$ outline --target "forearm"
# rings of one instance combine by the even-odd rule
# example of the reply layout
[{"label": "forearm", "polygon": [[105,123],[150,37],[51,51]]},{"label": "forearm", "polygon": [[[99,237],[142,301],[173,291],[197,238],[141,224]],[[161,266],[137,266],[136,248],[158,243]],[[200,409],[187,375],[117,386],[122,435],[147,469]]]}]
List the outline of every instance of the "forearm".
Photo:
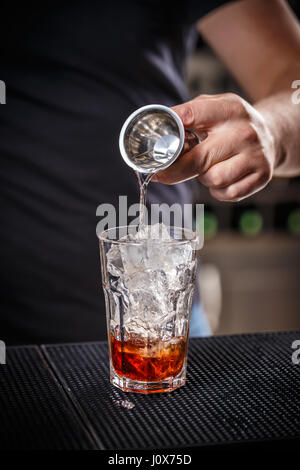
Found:
[{"label": "forearm", "polygon": [[274,139],[275,162],[274,175],[277,176],[287,177],[300,175],[300,104],[293,103],[292,98],[292,94],[295,90],[291,88],[287,90],[278,92],[263,99],[257,102],[254,107],[262,114],[271,133]]}]

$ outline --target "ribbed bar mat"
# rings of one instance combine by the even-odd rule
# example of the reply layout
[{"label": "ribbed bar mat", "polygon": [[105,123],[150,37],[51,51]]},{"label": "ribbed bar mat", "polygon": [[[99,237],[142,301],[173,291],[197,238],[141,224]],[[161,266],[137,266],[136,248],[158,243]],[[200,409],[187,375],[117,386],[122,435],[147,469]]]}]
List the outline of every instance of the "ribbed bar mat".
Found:
[{"label": "ribbed bar mat", "polygon": [[72,404],[50,371],[38,348],[34,347],[27,347],[7,348],[7,365],[0,365],[0,450],[16,450],[71,449],[91,449],[96,448],[75,412]]},{"label": "ribbed bar mat", "polygon": [[279,333],[252,334],[196,339],[190,340],[187,384],[182,388],[170,393],[149,395],[122,392],[109,384],[107,343],[94,343],[42,346],[45,353],[90,431],[100,447],[108,449],[158,449],[172,447],[187,447],[256,441],[296,438],[300,436],[300,366],[292,363],[292,342],[300,337],[300,332],[285,332]]}]

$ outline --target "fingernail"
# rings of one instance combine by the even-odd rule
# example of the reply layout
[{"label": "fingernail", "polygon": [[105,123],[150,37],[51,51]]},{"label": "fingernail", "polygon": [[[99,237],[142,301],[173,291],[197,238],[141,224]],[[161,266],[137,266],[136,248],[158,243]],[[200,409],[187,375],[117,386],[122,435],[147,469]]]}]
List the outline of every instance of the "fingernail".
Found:
[{"label": "fingernail", "polygon": [[183,123],[187,125],[192,123],[193,121],[193,114],[192,110],[189,106],[185,106],[187,107],[184,107],[179,110],[178,109],[178,114],[179,114],[183,122]]}]

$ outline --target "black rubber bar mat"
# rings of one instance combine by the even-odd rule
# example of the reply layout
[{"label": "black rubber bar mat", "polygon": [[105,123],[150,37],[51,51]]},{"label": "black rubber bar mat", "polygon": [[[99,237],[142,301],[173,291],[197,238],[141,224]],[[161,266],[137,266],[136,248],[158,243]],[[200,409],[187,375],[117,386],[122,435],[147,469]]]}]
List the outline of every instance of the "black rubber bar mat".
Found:
[{"label": "black rubber bar mat", "polygon": [[6,365],[0,365],[0,450],[16,450],[77,449],[95,449],[94,441],[88,434],[78,417],[72,404],[62,388],[53,375],[38,348],[34,346],[7,348],[7,354]]},{"label": "black rubber bar mat", "polygon": [[300,332],[284,332],[280,333],[251,334],[197,339],[190,340],[187,384],[182,388],[170,393],[149,395],[122,392],[109,384],[107,343],[95,343],[42,346],[44,352],[89,430],[97,441],[100,448],[113,449],[156,449],[213,445],[298,438],[300,434],[300,366],[292,363],[292,342],[300,338]]}]

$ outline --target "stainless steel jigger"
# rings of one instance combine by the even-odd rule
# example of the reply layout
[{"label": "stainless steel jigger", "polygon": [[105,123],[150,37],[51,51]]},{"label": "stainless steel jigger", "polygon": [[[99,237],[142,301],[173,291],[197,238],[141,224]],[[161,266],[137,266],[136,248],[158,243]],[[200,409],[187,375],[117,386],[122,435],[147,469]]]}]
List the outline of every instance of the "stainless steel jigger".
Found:
[{"label": "stainless steel jigger", "polygon": [[157,172],[170,166],[181,154],[185,153],[204,139],[206,135],[205,133],[198,135],[194,130],[190,129],[185,130],[182,122],[179,116],[171,109],[165,106],[154,104],[141,107],[130,115],[125,122],[121,130],[119,141],[120,151],[123,158],[128,165],[140,173],[148,174]]}]

